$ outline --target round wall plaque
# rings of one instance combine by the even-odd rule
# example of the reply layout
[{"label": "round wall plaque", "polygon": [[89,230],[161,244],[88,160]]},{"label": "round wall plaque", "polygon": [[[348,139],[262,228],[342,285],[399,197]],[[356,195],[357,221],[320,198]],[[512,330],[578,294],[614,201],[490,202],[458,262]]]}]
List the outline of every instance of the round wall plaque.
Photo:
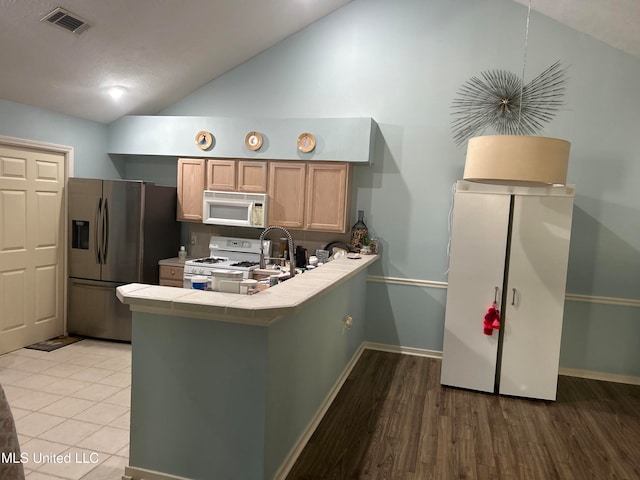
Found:
[{"label": "round wall plaque", "polygon": [[307,153],[312,151],[315,147],[315,138],[313,134],[307,132],[300,134],[297,140],[297,148],[302,152]]},{"label": "round wall plaque", "polygon": [[263,141],[262,135],[258,132],[253,131],[248,133],[245,137],[245,144],[247,148],[253,151],[259,150],[261,148]]},{"label": "round wall plaque", "polygon": [[212,146],[213,140],[211,133],[205,131],[201,131],[196,134],[195,139],[196,144],[200,149],[205,150],[209,149]]}]

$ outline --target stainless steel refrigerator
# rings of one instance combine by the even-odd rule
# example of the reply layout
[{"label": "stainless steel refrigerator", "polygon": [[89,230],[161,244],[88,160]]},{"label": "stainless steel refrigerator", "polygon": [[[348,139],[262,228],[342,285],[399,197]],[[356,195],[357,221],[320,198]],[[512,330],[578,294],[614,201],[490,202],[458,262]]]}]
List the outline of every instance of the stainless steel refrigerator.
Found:
[{"label": "stainless steel refrigerator", "polygon": [[159,275],[158,261],[163,258],[174,257],[179,247],[180,239],[180,223],[176,221],[176,188],[138,181],[69,178],[68,185],[69,262],[67,328],[70,334],[125,341],[131,341],[131,313],[128,306],[121,303],[117,298],[115,292],[116,287],[128,283],[140,283],[157,284]]}]

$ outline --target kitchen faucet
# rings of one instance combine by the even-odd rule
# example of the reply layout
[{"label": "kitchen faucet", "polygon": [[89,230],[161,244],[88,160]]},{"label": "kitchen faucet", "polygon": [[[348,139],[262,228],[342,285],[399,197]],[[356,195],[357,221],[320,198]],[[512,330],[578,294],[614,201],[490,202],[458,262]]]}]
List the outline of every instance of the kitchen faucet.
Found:
[{"label": "kitchen faucet", "polygon": [[279,226],[273,225],[265,228],[261,233],[259,237],[260,243],[260,268],[263,269],[265,268],[264,248],[264,238],[268,233],[272,231],[277,230],[285,234],[287,238],[288,242],[290,265],[290,275],[291,277],[295,276],[295,256],[293,248],[293,240],[290,232],[286,229]]}]

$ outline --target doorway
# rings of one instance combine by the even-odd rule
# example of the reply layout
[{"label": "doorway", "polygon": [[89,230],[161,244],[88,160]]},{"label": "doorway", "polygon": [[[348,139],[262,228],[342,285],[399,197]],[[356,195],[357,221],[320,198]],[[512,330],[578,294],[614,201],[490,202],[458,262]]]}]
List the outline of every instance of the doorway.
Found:
[{"label": "doorway", "polygon": [[66,251],[64,186],[72,152],[72,148],[12,139],[0,138],[0,354],[12,351],[60,335],[64,333],[64,319]]}]

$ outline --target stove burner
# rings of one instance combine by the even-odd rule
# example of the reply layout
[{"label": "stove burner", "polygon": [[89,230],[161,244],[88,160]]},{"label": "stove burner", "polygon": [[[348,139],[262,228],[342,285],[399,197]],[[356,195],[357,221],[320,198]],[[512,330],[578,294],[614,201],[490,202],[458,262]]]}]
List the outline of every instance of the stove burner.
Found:
[{"label": "stove burner", "polygon": [[203,258],[194,260],[192,261],[196,263],[213,264],[221,262],[226,261],[228,260],[226,258],[218,257],[209,257],[207,258]]},{"label": "stove burner", "polygon": [[249,267],[256,266],[260,263],[259,262],[247,261],[242,261],[240,262],[234,263],[229,266],[234,267]]}]

